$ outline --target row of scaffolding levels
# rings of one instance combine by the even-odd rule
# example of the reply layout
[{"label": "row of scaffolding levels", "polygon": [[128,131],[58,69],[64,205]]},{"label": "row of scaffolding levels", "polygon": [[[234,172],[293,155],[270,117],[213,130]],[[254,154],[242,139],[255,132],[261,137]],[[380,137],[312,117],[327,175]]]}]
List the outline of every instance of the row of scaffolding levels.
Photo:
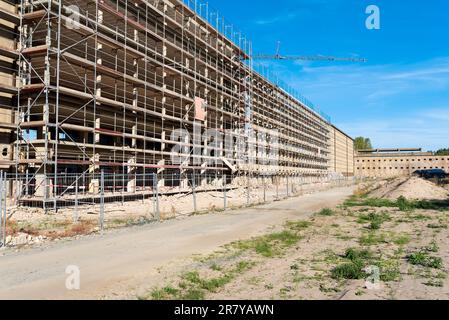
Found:
[{"label": "row of scaffolding levels", "polygon": [[[240,34],[227,37],[223,33],[230,27],[217,17],[215,25],[200,15],[203,4],[197,1],[159,0],[112,1],[64,0],[17,1],[1,1],[0,16],[3,33],[0,48],[2,64],[0,85],[2,114],[0,128],[9,152],[0,162],[1,167],[18,177],[13,193],[16,199],[27,197],[42,198],[44,203],[54,201],[65,192],[56,186],[59,174],[95,174],[103,170],[110,174],[129,175],[158,173],[233,175],[272,176],[286,175],[321,178],[329,174],[331,158],[330,139],[331,125],[322,117],[289,94],[254,71],[251,58],[252,52],[251,43]],[[23,191],[32,180],[35,186],[33,195]]]}]

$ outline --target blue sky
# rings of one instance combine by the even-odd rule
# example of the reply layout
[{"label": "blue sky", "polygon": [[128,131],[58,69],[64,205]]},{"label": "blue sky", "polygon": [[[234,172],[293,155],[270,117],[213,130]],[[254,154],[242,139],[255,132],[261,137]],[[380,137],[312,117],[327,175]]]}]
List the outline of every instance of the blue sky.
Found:
[{"label": "blue sky", "polygon": [[[449,146],[449,4],[447,0],[414,1],[388,0],[279,0],[275,1],[209,0],[210,7],[218,10],[231,23],[240,30],[252,41],[254,53],[275,54],[277,41],[281,41],[281,55],[327,55],[347,57],[358,56],[369,59],[367,63],[334,62],[330,63],[296,61],[292,62],[259,61],[317,105],[332,118],[333,123],[352,136],[366,136],[371,138],[375,147],[422,147],[426,150],[434,150]],[[365,27],[366,7],[373,4],[380,8],[381,30],[369,30]]]}]

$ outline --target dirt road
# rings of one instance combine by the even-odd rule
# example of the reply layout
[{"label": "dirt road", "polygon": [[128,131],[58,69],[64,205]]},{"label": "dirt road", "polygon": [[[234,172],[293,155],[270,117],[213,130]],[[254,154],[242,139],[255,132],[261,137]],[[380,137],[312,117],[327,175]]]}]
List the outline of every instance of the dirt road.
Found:
[{"label": "dirt road", "polygon": [[[265,231],[271,226],[280,224],[287,220],[305,217],[325,207],[332,207],[340,203],[353,192],[353,186],[317,193],[270,204],[260,207],[194,217],[157,224],[125,229],[96,236],[87,237],[76,241],[55,243],[46,248],[32,249],[16,252],[3,252],[4,256],[0,257],[0,299],[83,299],[120,298],[145,287],[150,287],[156,283],[158,275],[158,269],[173,261],[186,258],[196,254],[207,254],[230,242],[255,236]],[[81,285],[80,290],[70,291],[66,289],[66,266],[78,266],[80,271]]]}]

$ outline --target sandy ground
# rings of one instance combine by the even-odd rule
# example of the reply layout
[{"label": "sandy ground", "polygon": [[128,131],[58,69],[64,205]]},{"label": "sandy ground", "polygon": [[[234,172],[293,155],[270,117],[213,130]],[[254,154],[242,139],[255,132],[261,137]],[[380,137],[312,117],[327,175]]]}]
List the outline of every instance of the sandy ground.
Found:
[{"label": "sandy ground", "polygon": [[371,193],[371,197],[385,198],[395,200],[402,196],[410,200],[416,199],[417,200],[447,200],[449,193],[444,187],[439,186],[432,182],[416,177],[412,177],[410,178],[399,178],[392,181],[391,180],[382,182],[376,186],[376,190]]},{"label": "sandy ground", "polygon": [[[212,255],[193,259],[181,268],[182,272],[175,268],[167,268],[160,272],[165,276],[165,283],[142,296],[146,299],[198,298],[203,299],[280,299],[305,300],[328,299],[334,300],[397,299],[449,299],[449,281],[448,277],[449,259],[449,217],[448,212],[449,202],[441,210],[417,209],[401,211],[397,208],[362,206],[340,206],[334,209],[329,216],[317,214],[299,221],[293,220],[297,225],[306,224],[300,230],[287,226],[275,228],[264,236],[242,244],[232,244]],[[366,281],[368,274],[357,280],[333,277],[333,271],[337,267],[350,262],[345,255],[350,248],[360,251],[366,250],[371,257],[361,261],[364,267],[377,266],[381,276],[379,286],[371,289]],[[420,185],[427,185],[427,181],[413,179],[396,179],[398,180],[371,184],[373,191],[369,197],[377,196],[382,192],[387,198],[393,194],[403,195],[397,189],[412,182],[416,186],[415,190],[404,190],[406,194],[416,198],[421,194]],[[418,253],[441,262],[438,266],[416,265],[411,262],[410,256]],[[298,237],[292,244],[283,247],[281,242],[272,240],[274,235],[279,238],[279,232],[297,232]],[[371,229],[369,217],[375,215],[384,218],[379,229]],[[431,198],[431,194],[424,194],[423,198]],[[267,247],[273,250],[267,252]]]},{"label": "sandy ground", "polygon": [[[76,241],[65,241],[51,242],[37,248],[2,251],[0,262],[0,299],[79,299],[83,298],[96,299],[113,299],[124,298],[133,299],[164,283],[164,270],[182,270],[193,255],[212,253],[225,244],[242,239],[247,239],[265,233],[270,227],[283,224],[287,220],[307,218],[314,212],[328,206],[334,206],[340,203],[353,192],[353,187],[345,187],[302,196],[279,202],[251,208],[190,217],[137,227],[108,231],[103,235],[94,235],[83,237]],[[81,291],[70,291],[66,289],[65,284],[67,277],[65,273],[67,266],[78,266],[81,273]]]},{"label": "sandy ground", "polygon": [[[291,299],[298,300],[330,299],[334,300],[349,299],[353,300],[362,299],[440,299],[445,300],[449,299],[449,283],[447,271],[449,264],[449,250],[447,229],[436,231],[427,227],[431,221],[438,221],[443,218],[435,212],[427,211],[418,213],[429,218],[425,221],[397,222],[405,217],[398,212],[390,211],[394,220],[384,225],[383,230],[387,236],[386,242],[369,246],[368,250],[379,256],[387,264],[397,266],[398,274],[397,280],[381,283],[380,290],[367,290],[365,280],[335,280],[330,277],[332,269],[338,265],[347,249],[361,247],[359,241],[365,231],[356,221],[357,211],[338,211],[334,217],[318,217],[313,220],[313,227],[302,234],[306,238],[299,242],[295,248],[286,251],[282,257],[262,261],[252,269],[218,292],[207,295],[207,299]],[[438,244],[439,250],[435,255],[443,259],[444,267],[440,270],[412,266],[406,259],[407,254],[418,251],[430,245],[433,240]],[[396,244],[401,237],[410,237],[406,245]],[[447,215],[444,221],[448,222]]]}]

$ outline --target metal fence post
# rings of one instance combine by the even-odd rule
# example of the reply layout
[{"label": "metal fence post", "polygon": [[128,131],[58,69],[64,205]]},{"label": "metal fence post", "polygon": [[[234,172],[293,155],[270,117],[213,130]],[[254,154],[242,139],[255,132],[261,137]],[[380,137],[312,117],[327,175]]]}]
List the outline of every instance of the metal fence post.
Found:
[{"label": "metal fence post", "polygon": [[145,170],[144,168],[144,173],[142,175],[142,183],[143,187],[142,198],[142,204],[145,204],[145,199],[146,187]]},{"label": "metal fence post", "polygon": [[280,180],[278,175],[276,178],[276,198],[279,199],[279,188]]},{"label": "metal fence post", "polygon": [[74,221],[75,223],[78,222],[78,195],[79,181],[77,177],[76,176],[75,189],[75,200],[74,217]]},{"label": "metal fence post", "polygon": [[248,171],[247,178],[247,204],[249,207],[250,203],[250,176]]},{"label": "metal fence post", "polygon": [[153,172],[152,177],[152,193],[153,211],[153,215],[155,219],[156,217],[156,194],[155,190],[156,190],[155,184],[155,180],[157,179],[155,174]]},{"label": "metal fence post", "polygon": [[158,178],[157,174],[153,174],[153,198],[154,214],[155,218],[159,221],[160,221],[159,199],[158,184]]},{"label": "metal fence post", "polygon": [[[29,178],[29,172],[27,168],[26,173],[26,179],[25,184],[26,192],[26,196],[30,195],[29,194],[29,182],[28,184]],[[22,196],[22,187],[19,182],[18,185],[20,185],[20,192],[21,193],[17,192],[18,198]]]},{"label": "metal fence post", "polygon": [[5,245],[6,239],[6,233],[7,215],[7,176],[6,172],[4,172],[3,185],[3,195],[2,193],[3,201],[3,212],[4,216],[3,221],[3,238],[2,243],[4,243]]},{"label": "metal fence post", "polygon": [[100,187],[101,188],[100,193],[100,220],[99,218],[100,230],[103,231],[104,229],[104,171],[102,170],[101,172]]},{"label": "metal fence post", "polygon": [[124,206],[124,205],[125,200],[124,202],[125,197],[124,192],[125,194],[125,173],[124,173],[125,171],[123,170],[122,176],[122,180],[121,197],[121,205]]},{"label": "metal fence post", "polygon": [[0,248],[2,248],[4,246],[6,246],[4,237],[3,222],[3,172],[1,172],[0,175],[0,209],[1,207],[0,214]]},{"label": "metal fence post", "polygon": [[263,190],[264,202],[265,204],[267,200],[266,197],[266,185],[265,176],[262,176],[263,182]]},{"label": "metal fence post", "polygon": [[196,185],[195,176],[195,172],[193,173],[192,186],[192,191],[193,201],[194,213],[198,212],[197,211],[197,207],[196,190]]},{"label": "metal fence post", "polygon": [[225,174],[223,177],[223,188],[224,204],[224,210],[227,210],[227,179]]}]

